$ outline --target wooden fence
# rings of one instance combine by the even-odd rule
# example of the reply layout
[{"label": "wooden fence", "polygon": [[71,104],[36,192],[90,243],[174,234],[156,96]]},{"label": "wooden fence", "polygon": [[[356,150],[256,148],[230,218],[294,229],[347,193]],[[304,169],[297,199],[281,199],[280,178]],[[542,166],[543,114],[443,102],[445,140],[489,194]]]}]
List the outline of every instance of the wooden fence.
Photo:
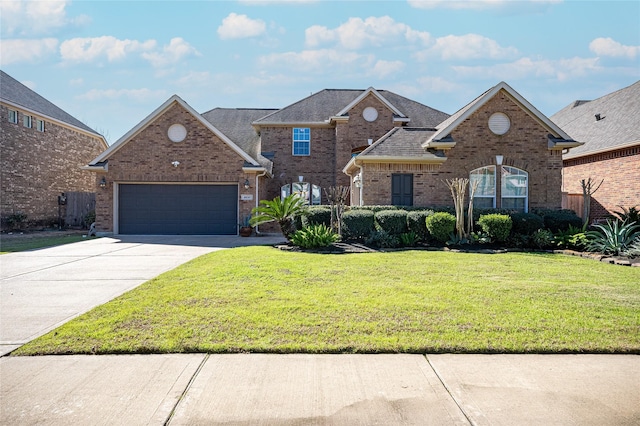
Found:
[{"label": "wooden fence", "polygon": [[68,227],[86,227],[90,225],[90,223],[85,223],[85,216],[90,212],[95,210],[95,193],[83,192],[66,192],[66,201],[64,217],[64,224]]},{"label": "wooden fence", "polygon": [[562,192],[562,209],[569,209],[574,210],[579,217],[582,217],[584,204],[583,194],[573,194]]}]

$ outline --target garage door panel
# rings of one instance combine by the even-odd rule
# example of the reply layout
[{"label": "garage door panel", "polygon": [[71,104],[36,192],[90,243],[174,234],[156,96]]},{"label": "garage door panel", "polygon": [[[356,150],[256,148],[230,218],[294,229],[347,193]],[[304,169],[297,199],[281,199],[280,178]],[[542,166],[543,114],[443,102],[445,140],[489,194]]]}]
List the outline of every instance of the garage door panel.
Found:
[{"label": "garage door panel", "polygon": [[119,234],[140,234],[235,235],[237,231],[237,222],[238,194],[236,185],[182,185],[120,184],[119,189]]}]

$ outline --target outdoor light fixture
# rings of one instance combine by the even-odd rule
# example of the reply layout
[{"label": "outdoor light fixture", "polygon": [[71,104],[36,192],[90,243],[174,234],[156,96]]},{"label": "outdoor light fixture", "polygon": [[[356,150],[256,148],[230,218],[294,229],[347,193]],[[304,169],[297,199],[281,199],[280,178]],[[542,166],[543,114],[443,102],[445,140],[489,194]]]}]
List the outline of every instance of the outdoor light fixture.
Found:
[{"label": "outdoor light fixture", "polygon": [[171,164],[175,167],[177,168],[179,166],[180,162],[178,161],[173,161]]},{"label": "outdoor light fixture", "polygon": [[249,189],[250,187],[250,182],[247,177],[247,179],[245,179],[244,183],[244,187],[245,189]]},{"label": "outdoor light fixture", "polygon": [[101,188],[105,188],[107,184],[106,178],[104,177],[103,176],[99,184],[99,185]]},{"label": "outdoor light fixture", "polygon": [[503,155],[496,155],[496,164],[498,165],[502,165],[503,161]]},{"label": "outdoor light fixture", "polygon": [[303,182],[304,181],[304,177],[302,176],[298,176],[299,180],[299,182]]}]

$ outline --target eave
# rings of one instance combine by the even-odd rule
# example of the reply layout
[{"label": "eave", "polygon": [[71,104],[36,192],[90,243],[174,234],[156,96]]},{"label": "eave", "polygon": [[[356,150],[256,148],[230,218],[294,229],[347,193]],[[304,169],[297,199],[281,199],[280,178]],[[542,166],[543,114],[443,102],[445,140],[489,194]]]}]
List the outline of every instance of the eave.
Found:
[{"label": "eave", "polygon": [[561,139],[553,137],[553,135],[548,135],[548,150],[561,150],[574,148],[580,146],[584,144],[583,142],[578,142],[570,139],[566,140],[567,139]]}]

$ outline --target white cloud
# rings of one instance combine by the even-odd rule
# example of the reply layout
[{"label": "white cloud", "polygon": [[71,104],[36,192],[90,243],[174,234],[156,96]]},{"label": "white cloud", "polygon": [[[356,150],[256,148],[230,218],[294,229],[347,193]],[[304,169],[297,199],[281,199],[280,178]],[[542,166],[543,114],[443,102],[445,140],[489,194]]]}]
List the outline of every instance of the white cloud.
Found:
[{"label": "white cloud", "polygon": [[565,81],[571,78],[584,76],[591,73],[599,71],[598,58],[581,58],[576,57],[557,61],[549,60],[534,60],[530,58],[522,58],[516,61],[510,63],[498,64],[490,66],[454,66],[453,68],[459,76],[464,77],[486,79],[491,79],[500,81],[519,80],[532,77],[541,78],[554,78],[560,81]]},{"label": "white cloud", "polygon": [[597,55],[601,56],[620,57],[626,57],[632,59],[639,55],[640,55],[640,46],[630,46],[624,45],[610,38],[596,38],[589,44],[589,49]]},{"label": "white cloud", "polygon": [[436,77],[426,76],[417,79],[417,86],[425,91],[433,93],[456,93],[461,87],[457,84],[447,80],[441,77]]},{"label": "white cloud", "polygon": [[246,15],[239,15],[235,13],[230,13],[227,17],[223,19],[222,24],[218,27],[217,32],[221,39],[234,39],[254,37],[262,35],[266,30],[266,25],[264,21],[251,19]]},{"label": "white cloud", "polygon": [[415,55],[418,60],[425,60],[429,57],[437,56],[445,60],[493,59],[501,59],[513,57],[518,54],[518,49],[511,47],[502,47],[496,41],[480,35],[474,34],[467,34],[462,36],[449,35],[444,37],[437,38],[434,45],[425,51],[420,52]]},{"label": "white cloud", "polygon": [[363,55],[352,52],[345,52],[340,50],[326,49],[320,50],[305,50],[301,52],[289,52],[267,55],[259,58],[259,66],[278,66],[299,71],[308,72],[323,72],[328,69],[334,71],[340,67],[349,67],[354,66],[365,67],[369,67],[373,64],[374,60],[372,55]]},{"label": "white cloud", "polygon": [[38,35],[52,32],[68,25],[82,25],[87,23],[91,19],[84,15],[72,18],[67,17],[66,7],[71,1],[40,1],[13,0],[9,1],[0,1],[0,26],[4,35]]},{"label": "white cloud", "polygon": [[0,44],[0,65],[5,66],[13,63],[26,62],[37,62],[38,60],[55,53],[58,45],[58,40],[54,38],[47,38],[43,39],[32,40],[24,39],[11,39],[3,40]]},{"label": "white cloud", "polygon": [[200,56],[200,54],[196,49],[183,39],[179,37],[171,39],[169,45],[164,45],[162,52],[146,52],[142,54],[142,57],[150,62],[154,67],[159,68],[174,64],[189,56],[193,55]]},{"label": "white cloud", "polygon": [[438,8],[453,9],[470,9],[474,10],[497,9],[503,8],[507,6],[527,4],[538,5],[556,4],[561,2],[564,0],[522,0],[518,1],[512,0],[468,0],[464,1],[454,0],[408,0],[408,4],[412,7],[420,9],[434,9]]},{"label": "white cloud", "polygon": [[92,89],[85,93],[77,96],[77,99],[89,101],[112,100],[120,99],[122,98],[139,102],[156,101],[154,100],[163,99],[167,96],[165,90],[153,90],[146,88],[140,89]]},{"label": "white cloud", "polygon": [[91,62],[106,57],[109,62],[111,62],[124,59],[129,53],[142,52],[152,50],[156,45],[156,40],[148,40],[143,42],[128,39],[122,40],[116,38],[112,36],[102,36],[91,38],[76,38],[64,41],[60,46],[60,53],[63,60],[77,62]]},{"label": "white cloud", "polygon": [[183,86],[187,86],[191,87],[196,86],[203,86],[208,84],[211,80],[211,75],[209,71],[198,72],[192,71],[177,80],[177,84]]},{"label": "white cloud", "polygon": [[384,78],[394,74],[401,72],[405,67],[405,63],[401,61],[394,61],[378,60],[373,67],[373,69],[368,73],[379,78]]},{"label": "white cloud", "polygon": [[426,44],[430,39],[429,33],[417,31],[405,24],[398,22],[388,16],[381,17],[370,17],[365,19],[357,18],[351,18],[345,23],[334,29],[330,29],[326,27],[317,25],[307,28],[305,34],[306,46],[311,48],[330,43],[337,43],[340,47],[353,50],[369,46],[379,47],[386,45],[396,45],[403,42],[420,43]]}]

